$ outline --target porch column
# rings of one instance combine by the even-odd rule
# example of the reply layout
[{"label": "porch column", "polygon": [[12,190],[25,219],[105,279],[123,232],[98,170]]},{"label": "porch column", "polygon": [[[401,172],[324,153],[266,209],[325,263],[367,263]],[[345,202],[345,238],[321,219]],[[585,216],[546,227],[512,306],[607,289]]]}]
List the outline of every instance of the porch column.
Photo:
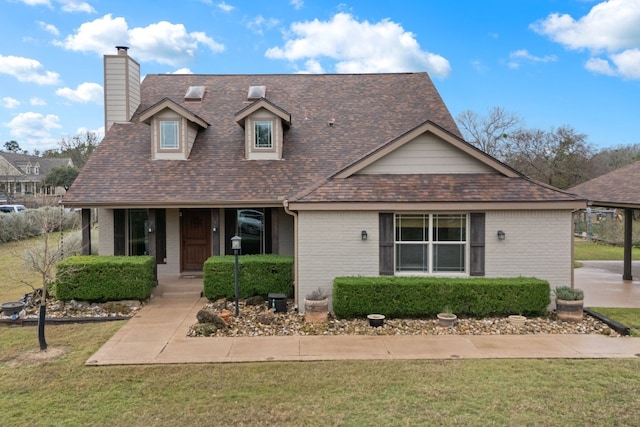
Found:
[{"label": "porch column", "polygon": [[624,228],[624,259],[623,276],[623,280],[628,281],[632,281],[632,230],[633,214],[633,210],[628,208],[624,212],[625,221]]},{"label": "porch column", "polygon": [[91,255],[91,209],[81,209],[82,234],[82,255]]}]

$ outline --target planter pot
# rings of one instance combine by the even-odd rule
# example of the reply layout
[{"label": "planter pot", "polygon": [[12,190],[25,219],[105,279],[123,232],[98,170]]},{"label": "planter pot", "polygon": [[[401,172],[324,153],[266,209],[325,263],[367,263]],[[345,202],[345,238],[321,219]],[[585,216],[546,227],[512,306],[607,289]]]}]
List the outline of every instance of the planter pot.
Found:
[{"label": "planter pot", "polygon": [[443,327],[453,327],[455,324],[456,319],[457,321],[457,317],[455,314],[445,313],[438,313],[437,317],[439,321],[439,325]]},{"label": "planter pot", "polygon": [[581,321],[583,318],[583,300],[568,300],[556,299],[556,312],[558,319],[565,321]]},{"label": "planter pot", "polygon": [[310,300],[306,299],[304,300],[305,316],[305,321],[311,323],[320,323],[328,321],[328,298],[321,300]]},{"label": "planter pot", "polygon": [[219,316],[223,319],[225,323],[228,323],[229,319],[231,316],[231,311],[225,309],[221,310],[221,311]]},{"label": "planter pot", "polygon": [[514,326],[515,326],[519,327],[524,326],[526,320],[526,316],[516,315],[511,315],[508,317],[508,321]]},{"label": "planter pot", "polygon": [[3,314],[8,317],[10,317],[14,315],[19,313],[24,307],[25,303],[21,301],[16,301],[14,302],[7,302],[3,303],[1,307],[2,307]]},{"label": "planter pot", "polygon": [[385,318],[385,316],[380,314],[370,314],[367,316],[369,323],[369,325],[373,327],[379,327],[383,326]]}]

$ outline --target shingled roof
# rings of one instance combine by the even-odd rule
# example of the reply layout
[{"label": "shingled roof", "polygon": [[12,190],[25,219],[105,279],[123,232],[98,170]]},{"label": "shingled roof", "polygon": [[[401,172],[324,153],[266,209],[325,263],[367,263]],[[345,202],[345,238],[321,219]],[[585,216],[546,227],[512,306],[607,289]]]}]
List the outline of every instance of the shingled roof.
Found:
[{"label": "shingled roof", "polygon": [[589,200],[594,206],[603,206],[627,208],[640,208],[640,187],[638,184],[640,181],[640,160],[628,165],[573,187],[567,190]]},{"label": "shingled roof", "polygon": [[[65,204],[73,206],[192,206],[276,205],[299,194],[299,202],[354,200],[369,201],[399,200],[452,201],[493,199],[503,201],[560,201],[577,200],[572,195],[539,185],[520,176],[508,178],[499,173],[486,176],[442,175],[353,176],[346,179],[331,179],[340,171],[405,133],[427,122],[434,123],[452,138],[464,142],[452,116],[426,73],[399,73],[393,74],[275,75],[147,75],[142,83],[140,104],[130,123],[114,123],[64,198]],[[236,121],[236,115],[256,100],[247,100],[249,86],[265,86],[267,102],[291,115],[291,125],[284,132],[282,160],[245,160],[244,130]],[[150,125],[140,122],[141,115],[163,99],[168,99],[211,125],[198,133],[188,160],[152,160]],[[202,101],[185,101],[184,96],[190,86],[205,86],[206,91]]]},{"label": "shingled roof", "polygon": [[[42,180],[54,167],[72,166],[72,162],[70,158],[51,158],[11,152],[0,152],[0,156],[7,160],[10,164],[20,171],[23,175],[27,175],[22,169],[23,166],[29,163],[33,165],[39,164],[39,171],[38,175]],[[1,171],[0,175],[5,175]],[[28,176],[34,177],[34,175],[32,174]]]}]

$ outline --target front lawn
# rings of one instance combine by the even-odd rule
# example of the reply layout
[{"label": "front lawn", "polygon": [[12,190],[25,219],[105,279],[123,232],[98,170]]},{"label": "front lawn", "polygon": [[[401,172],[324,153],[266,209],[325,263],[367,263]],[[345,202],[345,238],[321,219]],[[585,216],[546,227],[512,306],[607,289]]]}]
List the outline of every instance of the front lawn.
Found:
[{"label": "front lawn", "polygon": [[630,334],[636,337],[640,337],[640,308],[615,308],[593,307],[591,309],[630,328]]},{"label": "front lawn", "polygon": [[[623,247],[614,246],[605,244],[575,240],[574,243],[574,258],[579,261],[584,260],[618,260],[622,261],[624,258],[623,251]],[[632,250],[632,260],[640,260],[640,248],[633,247]]]}]

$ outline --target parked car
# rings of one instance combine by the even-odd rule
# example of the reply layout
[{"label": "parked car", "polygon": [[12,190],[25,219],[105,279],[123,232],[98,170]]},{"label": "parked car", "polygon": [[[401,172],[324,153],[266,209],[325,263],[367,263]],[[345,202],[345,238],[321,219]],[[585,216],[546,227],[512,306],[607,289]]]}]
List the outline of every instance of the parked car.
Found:
[{"label": "parked car", "polygon": [[0,213],[16,213],[25,211],[26,209],[24,205],[0,205]]}]

